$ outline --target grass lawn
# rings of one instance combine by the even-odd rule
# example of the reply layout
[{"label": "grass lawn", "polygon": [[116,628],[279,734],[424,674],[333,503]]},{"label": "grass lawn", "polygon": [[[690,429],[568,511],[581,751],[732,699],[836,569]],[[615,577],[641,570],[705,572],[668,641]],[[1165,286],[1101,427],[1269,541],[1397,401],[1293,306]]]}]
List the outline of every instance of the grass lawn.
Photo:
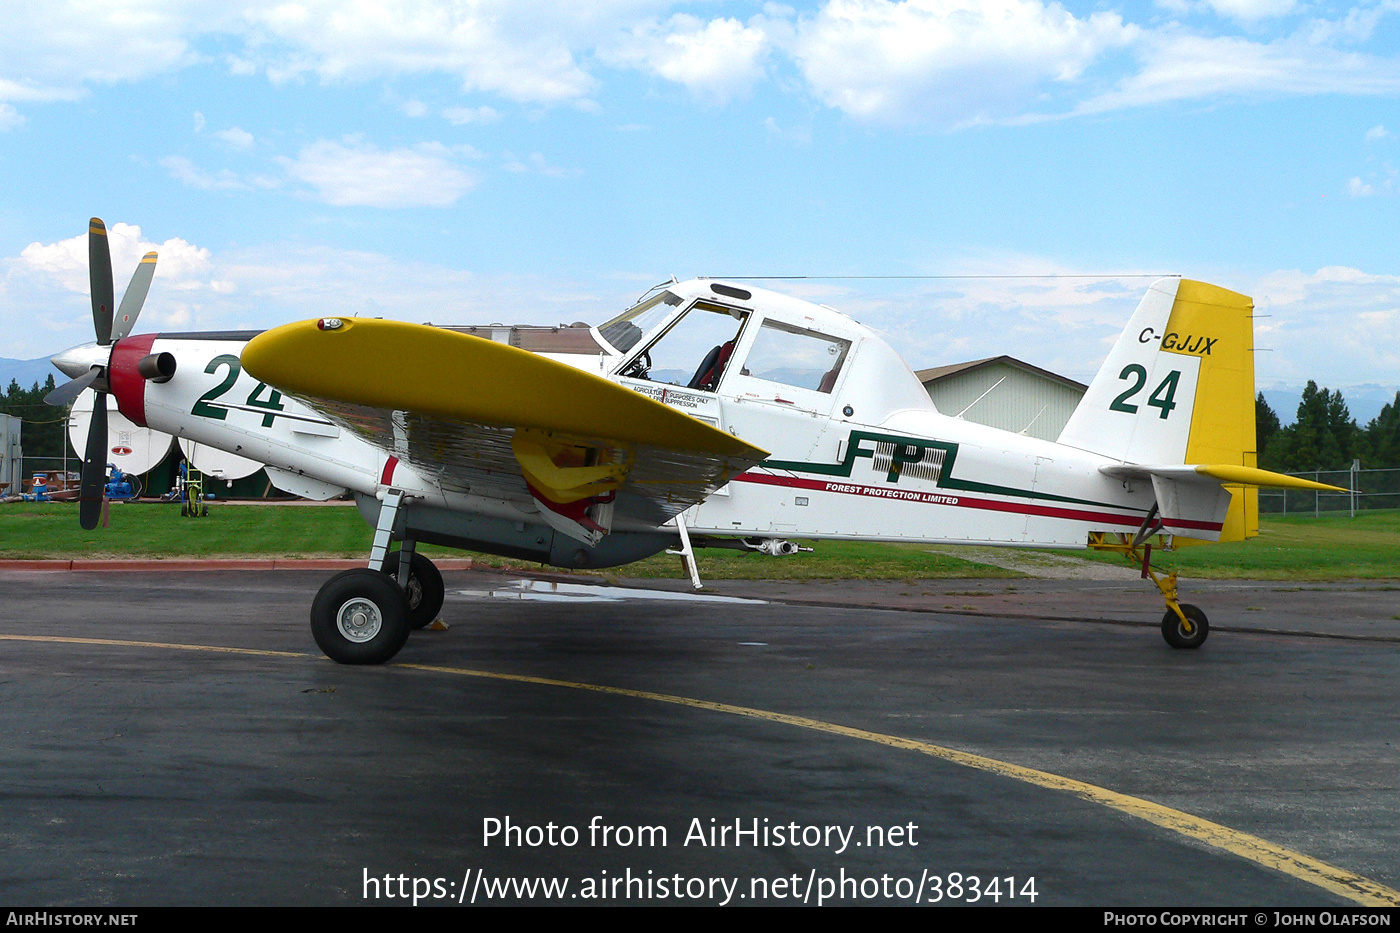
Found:
[{"label": "grass lawn", "polygon": [[[1315,580],[1400,578],[1400,510],[1372,510],[1359,512],[1354,519],[1341,512],[1314,518],[1298,515],[1261,517],[1259,537],[1242,542],[1187,547],[1171,553],[1153,552],[1152,563],[1156,570],[1177,570],[1182,576],[1214,579]],[[1060,553],[1117,563],[1125,563],[1120,556],[1102,552],[1066,551]]]},{"label": "grass lawn", "polygon": [[[113,504],[108,527],[85,533],[78,526],[76,505],[15,503],[0,506],[0,558],[185,557],[366,557],[372,532],[353,507],[313,507],[211,504],[209,518],[183,519],[175,506],[164,504]],[[1400,577],[1400,511],[1376,510],[1357,515],[1264,517],[1259,537],[1246,542],[1187,548],[1174,553],[1153,555],[1154,568],[1179,570],[1183,576],[1288,580],[1371,579]],[[967,561],[917,545],[833,541],[816,543],[816,553],[779,558],[714,548],[698,552],[702,576],[712,579],[910,579],[1021,576],[1014,572]],[[678,559],[664,554],[613,571],[620,576],[681,577]],[[482,563],[499,567],[538,568],[537,564],[473,554]],[[1124,564],[1118,555],[1066,550],[1065,555]],[[460,555],[451,549],[423,546],[425,554]]]}]

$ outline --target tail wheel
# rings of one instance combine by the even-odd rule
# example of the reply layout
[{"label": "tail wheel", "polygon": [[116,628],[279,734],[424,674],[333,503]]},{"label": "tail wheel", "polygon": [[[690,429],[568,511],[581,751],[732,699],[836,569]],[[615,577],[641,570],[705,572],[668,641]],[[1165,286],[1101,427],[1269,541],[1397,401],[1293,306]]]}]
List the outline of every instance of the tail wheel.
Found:
[{"label": "tail wheel", "polygon": [[1182,612],[1191,623],[1190,632],[1175,612],[1168,608],[1162,623],[1162,633],[1165,640],[1171,647],[1181,649],[1192,649],[1200,647],[1208,637],[1209,629],[1207,617],[1199,607],[1189,604],[1179,604]]},{"label": "tail wheel", "polygon": [[407,606],[403,591],[392,578],[367,568],[357,568],[334,575],[320,589],[311,607],[311,630],[316,643],[329,658],[343,664],[380,664],[388,661],[398,653],[408,639]]},{"label": "tail wheel", "polygon": [[[432,561],[415,551],[412,555],[406,592],[408,612],[408,627],[412,630],[421,629],[437,619],[445,600],[445,586],[441,574]],[[383,573],[396,580],[402,551],[394,551],[387,556],[383,564]]]}]

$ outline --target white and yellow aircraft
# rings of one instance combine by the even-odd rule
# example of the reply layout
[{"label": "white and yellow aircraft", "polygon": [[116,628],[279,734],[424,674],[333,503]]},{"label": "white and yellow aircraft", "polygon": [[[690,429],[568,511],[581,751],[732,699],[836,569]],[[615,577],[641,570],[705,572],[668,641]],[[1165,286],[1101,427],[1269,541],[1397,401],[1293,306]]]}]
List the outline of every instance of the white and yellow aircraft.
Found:
[{"label": "white and yellow aircraft", "polygon": [[1056,443],[940,415],[910,368],[877,333],[832,309],[752,287],[705,279],[668,283],[602,326],[457,328],[331,316],[261,332],[129,334],[149,282],[155,254],[143,260],[114,325],[105,226],[92,219],[90,249],[97,342],[60,353],[53,362],[73,379],[50,397],[64,405],[89,385],[98,392],[85,458],[81,512],[84,528],[97,525],[106,448],[106,391],[131,422],[264,463],[274,485],[301,496],[323,500],[350,492],[376,532],[367,568],[339,572],[321,588],[311,608],[311,632],[326,655],[342,663],[383,663],[442,608],[441,574],[414,547],[420,540],[574,568],[615,567],[679,545],[749,547],[780,555],[798,550],[791,538],[1120,549],[1158,583],[1167,605],[1162,633],[1174,648],[1197,648],[1208,636],[1205,613],[1177,601],[1175,577],[1150,570],[1150,543],[1239,540],[1258,531],[1252,486],[1333,488],[1255,468],[1252,303],[1247,297],[1199,282],[1167,278],[1153,283]]}]

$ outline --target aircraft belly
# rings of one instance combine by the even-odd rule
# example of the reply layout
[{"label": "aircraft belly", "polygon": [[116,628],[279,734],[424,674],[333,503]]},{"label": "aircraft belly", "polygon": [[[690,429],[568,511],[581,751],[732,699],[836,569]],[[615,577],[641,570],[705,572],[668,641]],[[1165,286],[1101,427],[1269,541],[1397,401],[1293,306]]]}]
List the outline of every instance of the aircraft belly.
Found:
[{"label": "aircraft belly", "polygon": [[[661,532],[619,533],[607,536],[595,546],[589,546],[568,537],[526,515],[489,501],[448,497],[449,507],[411,500],[403,508],[398,531],[410,533],[415,540],[569,568],[596,569],[622,565],[642,559],[674,545],[676,538],[674,533]],[[363,518],[372,526],[376,524],[382,503],[372,495],[358,494],[355,500]]]}]

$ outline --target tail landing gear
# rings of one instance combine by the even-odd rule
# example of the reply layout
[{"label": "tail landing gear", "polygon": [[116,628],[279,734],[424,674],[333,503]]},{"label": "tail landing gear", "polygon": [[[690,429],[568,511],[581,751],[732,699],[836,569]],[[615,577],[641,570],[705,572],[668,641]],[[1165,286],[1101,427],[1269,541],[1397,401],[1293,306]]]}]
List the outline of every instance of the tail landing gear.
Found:
[{"label": "tail landing gear", "polygon": [[1169,608],[1164,616],[1162,624],[1162,634],[1167,643],[1174,648],[1186,649],[1199,647],[1206,640],[1209,631],[1207,616],[1197,607],[1190,604],[1179,604],[1175,607]]},{"label": "tail landing gear", "polygon": [[1141,530],[1136,536],[1114,535],[1112,539],[1107,534],[1091,533],[1089,543],[1090,548],[1116,551],[1141,568],[1142,577],[1153,581],[1159,589],[1167,607],[1161,627],[1164,639],[1173,649],[1198,649],[1207,639],[1209,632],[1208,617],[1198,606],[1178,602],[1177,575],[1175,570],[1168,574],[1159,574],[1150,567],[1151,545],[1141,543],[1156,531],[1148,528],[1152,515],[1145,523],[1146,535]]}]

